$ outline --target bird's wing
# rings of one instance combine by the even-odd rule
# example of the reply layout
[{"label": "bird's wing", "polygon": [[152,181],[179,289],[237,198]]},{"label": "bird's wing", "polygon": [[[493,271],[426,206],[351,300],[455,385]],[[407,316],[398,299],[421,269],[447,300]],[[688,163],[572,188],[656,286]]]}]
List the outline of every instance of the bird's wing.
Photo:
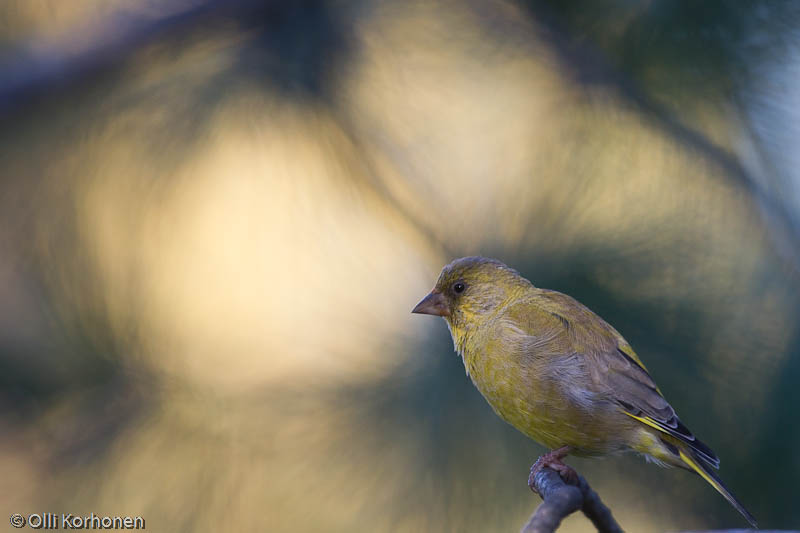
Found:
[{"label": "bird's wing", "polygon": [[666,400],[647,370],[631,347],[617,331],[596,314],[569,296],[553,291],[544,291],[544,306],[546,311],[558,317],[563,327],[562,335],[567,336],[576,353],[583,355],[587,360],[587,369],[596,390],[618,404],[623,412],[642,423],[683,442],[699,454],[700,458],[715,468],[719,468],[719,460],[711,449],[697,439],[680,420],[672,407]]}]

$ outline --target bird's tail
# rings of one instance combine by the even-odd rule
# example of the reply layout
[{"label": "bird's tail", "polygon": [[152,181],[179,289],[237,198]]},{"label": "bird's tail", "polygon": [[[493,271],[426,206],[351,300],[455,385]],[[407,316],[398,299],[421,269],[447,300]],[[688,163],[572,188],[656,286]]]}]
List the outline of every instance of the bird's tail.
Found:
[{"label": "bird's tail", "polygon": [[755,518],[744,507],[733,495],[727,488],[714,470],[713,465],[708,464],[705,460],[690,448],[682,444],[678,449],[681,460],[717,490],[734,508],[741,513],[744,517],[754,528],[758,528]]}]

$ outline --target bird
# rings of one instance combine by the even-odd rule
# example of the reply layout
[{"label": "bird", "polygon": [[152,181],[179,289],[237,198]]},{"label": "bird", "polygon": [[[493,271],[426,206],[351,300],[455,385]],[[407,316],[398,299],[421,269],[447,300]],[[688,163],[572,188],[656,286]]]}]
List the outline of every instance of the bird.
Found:
[{"label": "bird", "polygon": [[514,269],[495,259],[475,256],[456,259],[443,268],[432,291],[417,304],[412,313],[443,317],[450,331],[455,350],[461,357],[468,375],[497,415],[527,436],[551,449],[533,465],[529,484],[533,490],[533,470],[550,467],[566,478],[578,475],[562,461],[567,455],[590,457],[635,452],[661,466],[675,466],[694,472],[716,489],[753,527],[757,527],[756,520],[733,495],[716,473],[720,463],[718,457],[683,424],[632,347],[614,327],[572,297],[556,291],[536,287]]}]

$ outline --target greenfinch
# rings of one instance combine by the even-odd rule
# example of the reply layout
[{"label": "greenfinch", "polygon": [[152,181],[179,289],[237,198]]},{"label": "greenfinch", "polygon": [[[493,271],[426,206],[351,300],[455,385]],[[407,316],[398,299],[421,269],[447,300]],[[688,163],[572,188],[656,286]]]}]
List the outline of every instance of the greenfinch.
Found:
[{"label": "greenfinch", "polygon": [[444,317],[449,328],[455,348],[474,384],[498,415],[524,434],[555,451],[543,456],[544,464],[564,474],[568,467],[559,461],[566,455],[597,456],[633,451],[663,466],[677,466],[697,473],[720,493],[755,527],[756,520],[729,491],[714,471],[720,466],[718,457],[681,422],[630,345],[611,325],[573,298],[555,291],[537,288],[515,270],[496,260],[482,257],[467,257],[456,260],[444,267],[433,289],[411,312]]}]

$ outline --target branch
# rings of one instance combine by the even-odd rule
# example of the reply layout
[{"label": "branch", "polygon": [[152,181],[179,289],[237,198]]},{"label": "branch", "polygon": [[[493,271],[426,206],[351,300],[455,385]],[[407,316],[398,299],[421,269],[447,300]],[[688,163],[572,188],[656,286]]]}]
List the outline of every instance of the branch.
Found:
[{"label": "branch", "polygon": [[536,510],[520,533],[552,533],[568,515],[580,509],[586,517],[590,519],[600,533],[623,533],[622,529],[614,519],[609,508],[604,505],[597,494],[588,484],[582,476],[578,476],[576,484],[567,484],[558,473],[548,467],[544,467],[534,475],[533,488],[542,496],[543,502]]}]

